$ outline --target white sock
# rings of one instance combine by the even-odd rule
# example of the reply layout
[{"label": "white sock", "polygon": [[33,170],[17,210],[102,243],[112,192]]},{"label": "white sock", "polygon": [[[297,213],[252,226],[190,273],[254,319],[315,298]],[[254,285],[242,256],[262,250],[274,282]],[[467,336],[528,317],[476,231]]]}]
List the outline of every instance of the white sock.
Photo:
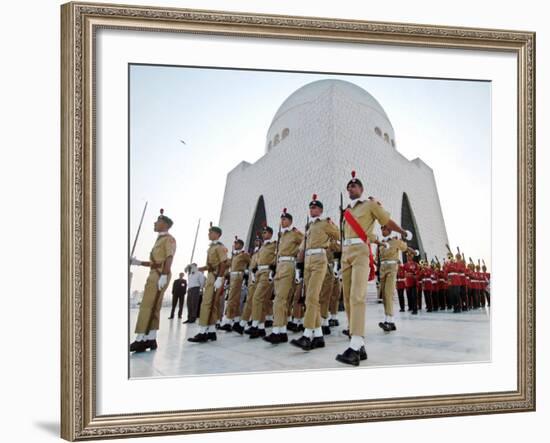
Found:
[{"label": "white sock", "polygon": [[308,328],[307,327],[304,331],[303,335],[308,338],[312,338],[313,334],[313,329]]},{"label": "white sock", "polygon": [[245,327],[247,324],[248,323],[244,320],[240,320],[240,326]]},{"label": "white sock", "polygon": [[206,332],[208,327],[206,326],[199,326],[199,333],[204,333]]},{"label": "white sock", "polygon": [[335,319],[337,318],[337,315],[335,314],[330,314],[330,318],[334,320]]},{"label": "white sock", "polygon": [[273,316],[271,315],[267,315],[266,318],[266,320],[273,320]]},{"label": "white sock", "polygon": [[252,325],[252,327],[257,327],[259,323],[259,321],[255,320],[253,320]]},{"label": "white sock", "polygon": [[299,318],[296,320],[296,324],[300,325],[303,324],[303,318]]},{"label": "white sock", "polygon": [[358,350],[362,347],[360,346],[364,346],[364,341],[363,337],[354,335],[351,336],[350,344],[350,348],[351,348],[356,351],[360,351]]},{"label": "white sock", "polygon": [[393,317],[392,315],[388,315],[387,318],[387,320],[389,323],[393,323]]},{"label": "white sock", "polygon": [[388,322],[389,320],[388,319],[388,315],[385,315],[384,320],[384,322]]},{"label": "white sock", "polygon": [[144,341],[145,339],[145,337],[143,333],[138,333],[136,336],[135,341]]},{"label": "white sock", "polygon": [[323,318],[322,322],[322,326],[329,326],[329,323],[328,318]]},{"label": "white sock", "polygon": [[259,329],[265,329],[265,325],[262,321],[262,323],[259,323],[258,326]]},{"label": "white sock", "polygon": [[287,318],[287,322],[292,322],[292,316],[288,316]]},{"label": "white sock", "polygon": [[236,317],[232,320],[237,323],[240,322],[240,317]]},{"label": "white sock", "polygon": [[208,332],[216,332],[216,325],[210,325],[208,328]]},{"label": "white sock", "polygon": [[279,327],[279,333],[283,333],[286,334],[287,332],[286,324],[285,326]]},{"label": "white sock", "polygon": [[156,330],[150,330],[148,334],[146,335],[145,339],[148,340],[155,340],[156,338]]},{"label": "white sock", "polygon": [[224,316],[221,323],[222,326],[228,323],[229,323],[229,319],[224,315]]},{"label": "white sock", "polygon": [[322,328],[320,327],[313,329],[314,337],[323,337]]},{"label": "white sock", "polygon": [[279,333],[280,328],[278,327],[273,327],[272,329],[272,333],[277,334]]}]

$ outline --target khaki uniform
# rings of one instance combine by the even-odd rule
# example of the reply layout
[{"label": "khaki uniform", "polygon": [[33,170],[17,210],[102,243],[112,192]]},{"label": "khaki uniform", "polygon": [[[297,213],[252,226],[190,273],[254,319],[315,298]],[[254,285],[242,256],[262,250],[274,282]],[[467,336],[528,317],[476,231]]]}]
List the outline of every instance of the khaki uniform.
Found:
[{"label": "khaki uniform", "polygon": [[252,320],[261,323],[265,321],[265,316],[269,314],[269,307],[272,303],[271,296],[273,289],[273,284],[269,280],[270,269],[267,267],[275,265],[276,241],[268,242],[264,243],[258,253],[257,265],[258,269],[255,276],[256,278],[256,287],[254,292],[254,296],[252,310]]},{"label": "khaki uniform", "polygon": [[[363,337],[365,333],[366,299],[369,270],[369,246],[365,243],[343,245],[342,264],[344,302],[349,321],[350,334]],[[377,238],[373,233],[376,219],[382,226],[390,220],[390,214],[376,201],[367,200],[357,202],[353,208],[349,207],[351,213],[361,226],[371,241]],[[344,240],[360,237],[344,220]]]},{"label": "khaki uniform", "polygon": [[213,242],[209,247],[207,254],[207,263],[208,273],[205,286],[203,293],[203,297],[200,310],[199,326],[206,326],[214,325],[219,318],[219,298],[223,292],[222,288],[216,291],[214,285],[220,269],[220,265],[227,260],[227,250],[221,242]]},{"label": "khaki uniform", "polygon": [[168,257],[173,257],[176,250],[176,241],[169,233],[158,237],[150,253],[149,260],[151,264],[151,268],[145,285],[143,298],[140,307],[135,330],[136,333],[147,334],[151,330],[158,330],[160,321],[160,311],[162,304],[163,296],[170,282],[171,274],[169,274],[167,284],[159,292],[158,287],[158,281],[165,263]]},{"label": "khaki uniform", "polygon": [[329,309],[329,305],[333,290],[334,280],[333,268],[334,262],[334,246],[332,245],[337,245],[335,241],[331,241],[331,246],[327,250],[327,271],[324,278],[322,286],[319,300],[320,304],[320,314],[323,319],[328,318]]},{"label": "khaki uniform", "polygon": [[387,247],[380,247],[380,260],[381,264],[380,271],[380,285],[379,289],[383,299],[385,314],[388,315],[393,316],[393,297],[396,285],[396,279],[398,267],[399,253],[407,251],[407,244],[401,240],[393,238],[386,242]]},{"label": "khaki uniform", "polygon": [[[293,228],[282,233],[280,237],[278,254],[279,254],[274,284],[275,298],[273,305],[274,318],[273,327],[279,327],[286,326],[289,309],[289,304],[294,293],[295,285],[295,261],[301,243],[304,235],[295,228]],[[282,261],[287,257],[292,257],[294,260],[290,261]]]},{"label": "khaki uniform", "polygon": [[[310,223],[306,236],[304,272],[304,280],[306,296],[306,308],[304,320],[304,327],[310,329],[320,328],[321,324],[319,297],[324,279],[328,269],[328,262],[326,251],[330,244],[330,240],[338,240],[340,236],[338,227],[328,219],[318,219]],[[308,255],[308,250],[314,250],[316,249],[323,249],[322,253]]]},{"label": "khaki uniform", "polygon": [[243,311],[241,316],[241,320],[248,321],[251,319],[253,303],[253,299],[256,286],[256,281],[252,282],[253,270],[257,265],[258,251],[251,256],[251,259],[249,265],[249,275],[246,301],[243,307]]},{"label": "khaki uniform", "polygon": [[246,251],[242,251],[234,255],[231,260],[230,273],[229,275],[230,281],[229,293],[227,302],[225,315],[231,319],[240,316],[240,299],[244,273],[251,261],[250,255]]}]

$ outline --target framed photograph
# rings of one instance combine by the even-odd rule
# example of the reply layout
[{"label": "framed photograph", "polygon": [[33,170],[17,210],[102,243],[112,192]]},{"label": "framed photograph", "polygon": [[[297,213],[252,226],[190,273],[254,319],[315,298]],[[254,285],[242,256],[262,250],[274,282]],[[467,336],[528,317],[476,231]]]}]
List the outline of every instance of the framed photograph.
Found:
[{"label": "framed photograph", "polygon": [[528,411],[535,410],[535,41],[533,32],[212,11],[81,3],[62,5],[62,276],[62,438],[69,440],[190,433]]}]

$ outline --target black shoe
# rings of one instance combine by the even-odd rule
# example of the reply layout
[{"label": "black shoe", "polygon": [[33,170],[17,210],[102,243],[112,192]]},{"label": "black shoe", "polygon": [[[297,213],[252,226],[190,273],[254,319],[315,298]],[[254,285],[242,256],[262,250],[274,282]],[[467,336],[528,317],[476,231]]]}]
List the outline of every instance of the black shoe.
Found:
[{"label": "black shoe", "polygon": [[257,327],[252,327],[249,334],[249,338],[251,339],[255,339],[260,337],[264,337],[266,335],[265,330],[266,329],[261,329]]},{"label": "black shoe", "polygon": [[172,315],[168,317],[168,319],[172,319],[175,317]]},{"label": "black shoe", "polygon": [[337,319],[333,319],[334,323],[334,326],[339,326],[340,324],[339,325],[339,320]]},{"label": "black shoe", "polygon": [[378,326],[386,332],[390,332],[391,328],[390,330],[389,323],[387,322],[379,322]]},{"label": "black shoe", "polygon": [[342,333],[346,336],[350,338],[351,338],[350,334],[349,329],[346,329],[342,330]]},{"label": "black shoe", "polygon": [[235,322],[232,327],[232,329],[233,331],[238,333],[241,335],[243,335],[244,329],[244,327],[240,325],[240,323],[239,322]]},{"label": "black shoe", "polygon": [[288,331],[295,332],[298,325],[296,323],[289,321],[286,326]]},{"label": "black shoe", "polygon": [[273,325],[273,320],[266,320],[265,323],[265,327],[268,328],[272,327]]},{"label": "black shoe", "polygon": [[411,314],[413,315],[417,315],[418,313],[417,309],[416,311],[415,309],[414,312],[413,310]]},{"label": "black shoe", "polygon": [[289,342],[294,346],[298,347],[305,351],[310,351],[312,348],[312,340],[307,337],[303,336],[298,339],[294,339]]},{"label": "black shoe", "polygon": [[154,340],[147,340],[145,341],[146,345],[145,346],[146,349],[150,349],[152,351],[156,350],[158,347],[158,345],[156,339],[152,339]]},{"label": "black shoe", "polygon": [[193,323],[188,319],[183,322],[181,323],[184,324]]},{"label": "black shoe", "polygon": [[303,332],[305,329],[303,325],[304,324],[298,324],[294,332]]},{"label": "black shoe", "polygon": [[198,333],[196,336],[188,338],[189,343],[190,342],[197,343],[204,343],[208,341],[208,333]]},{"label": "black shoe", "polygon": [[348,348],[343,354],[339,354],[336,356],[336,360],[343,363],[355,366],[359,366],[360,362],[360,354],[359,352],[352,349],[353,348]]},{"label": "black shoe", "polygon": [[366,351],[365,346],[361,346],[360,351],[359,349],[359,353],[360,361],[368,360],[367,359],[367,355]]},{"label": "black shoe", "polygon": [[430,308],[428,308],[427,311],[428,313],[432,313],[430,312],[434,311]]},{"label": "black shoe", "polygon": [[232,325],[228,323],[225,324],[218,329],[221,330],[228,332],[231,332],[232,330]]},{"label": "black shoe", "polygon": [[323,335],[330,335],[331,333],[331,331],[330,326],[322,326],[322,331]]},{"label": "black shoe", "polygon": [[250,335],[252,328],[253,327],[248,327],[248,328],[244,330],[244,334]]},{"label": "black shoe", "polygon": [[263,337],[263,341],[264,340],[272,344],[276,344],[289,342],[288,341],[288,337],[286,333],[272,333],[267,336]]},{"label": "black shoe", "polygon": [[182,316],[180,315],[178,315],[178,319],[182,319]]},{"label": "black shoe", "polygon": [[207,339],[212,341],[216,341],[217,339],[217,337],[216,332],[208,332],[207,335]]},{"label": "black shoe", "polygon": [[396,327],[395,323],[391,322],[388,322],[387,324],[389,328],[389,331],[396,331],[397,328]]},{"label": "black shoe", "polygon": [[137,352],[135,353],[145,352],[147,348],[146,346],[146,342],[148,341],[135,341],[131,343],[129,348],[130,352]]},{"label": "black shoe", "polygon": [[399,312],[405,312],[405,309],[400,309]]},{"label": "black shoe", "polygon": [[220,323],[216,323],[215,325],[215,329],[220,329],[221,326]]},{"label": "black shoe", "polygon": [[328,321],[329,325],[327,326],[331,327],[335,327],[336,325],[336,320],[332,319],[329,319],[329,323]]},{"label": "black shoe", "polygon": [[312,341],[311,349],[320,348],[324,348],[325,346],[325,344],[324,337],[314,337]]},{"label": "black shoe", "polygon": [[279,333],[278,336],[279,343],[287,343],[288,341],[288,337],[287,333]]}]

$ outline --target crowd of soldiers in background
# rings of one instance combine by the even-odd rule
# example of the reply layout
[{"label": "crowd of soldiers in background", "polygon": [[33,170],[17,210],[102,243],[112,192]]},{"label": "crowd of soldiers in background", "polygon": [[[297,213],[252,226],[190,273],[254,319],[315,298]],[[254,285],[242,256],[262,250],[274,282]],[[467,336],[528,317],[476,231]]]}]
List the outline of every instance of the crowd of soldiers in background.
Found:
[{"label": "crowd of soldiers in background", "polygon": [[[400,312],[405,312],[407,305],[407,311],[416,314],[422,309],[423,301],[427,312],[433,312],[451,310],[455,313],[481,308],[490,307],[490,276],[484,261],[478,260],[477,265],[470,257],[468,264],[465,259],[464,254],[459,252],[454,255],[450,250],[442,264],[436,256],[429,264],[427,259],[422,259],[418,262],[414,261],[413,254],[407,253],[407,261],[398,265],[396,284]],[[382,302],[382,295],[380,291],[377,298]]]}]

